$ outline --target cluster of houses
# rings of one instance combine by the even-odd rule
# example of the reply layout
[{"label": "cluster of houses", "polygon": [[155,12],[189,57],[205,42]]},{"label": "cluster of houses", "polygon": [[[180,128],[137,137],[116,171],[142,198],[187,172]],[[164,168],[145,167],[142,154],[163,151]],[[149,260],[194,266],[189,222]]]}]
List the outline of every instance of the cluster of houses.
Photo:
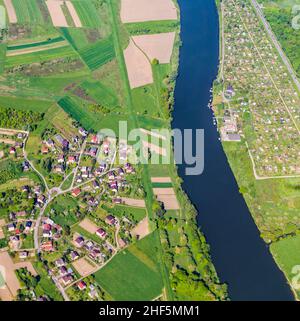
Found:
[{"label": "cluster of houses", "polygon": [[13,132],[11,132],[8,130],[0,130],[0,144],[3,143],[3,146],[1,146],[1,151],[3,155],[6,154],[18,157],[23,157],[23,149],[22,151],[24,138],[26,137],[26,134],[22,132],[17,133]]},{"label": "cluster of houses", "polygon": [[61,226],[57,224],[52,220],[50,218],[44,217],[42,220],[42,240],[41,249],[46,252],[49,252],[54,251],[53,241],[61,238],[63,230]]},{"label": "cluster of houses", "polygon": [[[300,149],[299,134],[295,122],[300,127],[300,98],[294,87],[293,82],[289,74],[250,3],[239,0],[224,2],[224,42],[225,46],[224,73],[225,98],[230,100],[230,109],[236,113],[237,126],[243,128],[247,125],[247,131],[244,131],[257,171],[261,176],[282,175],[291,175],[300,174]],[[227,133],[234,134],[233,140],[237,140],[236,132],[233,132],[235,126],[233,120],[226,117],[224,121],[224,136],[228,137]]]},{"label": "cluster of houses", "polygon": [[[6,226],[9,238],[9,245],[11,250],[16,251],[20,249],[22,244],[22,242],[21,235],[24,234],[26,238],[29,234],[31,234],[33,229],[34,223],[33,221],[29,219],[24,219],[27,215],[26,211],[21,211],[23,212],[11,213],[13,219],[14,220],[6,225],[8,226]],[[23,259],[27,257],[26,252],[20,252],[19,255],[19,259]]]}]

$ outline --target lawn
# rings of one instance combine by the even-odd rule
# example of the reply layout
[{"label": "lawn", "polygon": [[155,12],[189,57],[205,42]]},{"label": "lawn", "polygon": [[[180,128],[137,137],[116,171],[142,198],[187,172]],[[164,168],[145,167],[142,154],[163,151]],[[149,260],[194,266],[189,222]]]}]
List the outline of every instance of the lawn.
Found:
[{"label": "lawn", "polygon": [[151,300],[160,295],[163,287],[163,283],[156,260],[156,250],[154,246],[154,240],[157,236],[156,232],[153,233],[115,256],[110,263],[96,273],[95,274],[96,281],[116,300],[124,301],[127,300]]},{"label": "lawn", "polygon": [[298,299],[299,301],[300,297],[299,275],[300,273],[300,235],[292,237],[288,237],[272,244],[271,243],[270,249],[277,263],[283,272],[284,272],[292,286],[298,284],[298,291],[296,291]]}]

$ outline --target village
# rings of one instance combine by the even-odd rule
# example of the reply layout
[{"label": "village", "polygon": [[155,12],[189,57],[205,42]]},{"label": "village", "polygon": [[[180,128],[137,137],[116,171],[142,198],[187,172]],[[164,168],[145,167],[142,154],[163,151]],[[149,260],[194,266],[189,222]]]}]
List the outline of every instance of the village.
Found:
[{"label": "village", "polygon": [[223,93],[221,98],[224,110],[219,123],[222,141],[240,141],[244,139],[249,149],[249,153],[252,160],[256,177],[289,176],[298,176],[300,172],[300,143],[299,139],[300,119],[300,98],[291,77],[269,38],[263,26],[257,17],[250,3],[236,0],[227,0],[222,3],[223,21],[223,54],[222,63]]},{"label": "village", "polygon": [[[30,135],[28,132],[20,132],[4,129],[0,132],[11,140],[16,136],[16,142],[5,140],[1,148],[4,157],[20,165],[21,176],[36,175],[33,181],[22,177],[1,195],[2,210],[0,224],[1,253],[10,253],[5,257],[12,264],[30,265],[30,271],[35,271],[34,264],[37,258],[64,298],[94,300],[98,300],[104,295],[99,286],[92,281],[92,274],[101,268],[121,250],[149,232],[144,198],[144,192],[141,187],[139,169],[126,162],[127,148],[121,144],[121,151],[116,146],[116,141],[100,134],[91,134],[79,126],[77,135],[73,137],[71,142],[66,139],[62,133],[48,134],[38,145],[40,161],[34,165],[32,157],[28,158],[26,143]],[[45,176],[37,165],[50,158],[51,167]],[[48,186],[48,176],[60,174],[59,186]],[[48,299],[44,296],[40,297],[26,293],[32,299]],[[25,295],[19,287],[13,294]],[[2,294],[3,299],[9,297],[9,293]],[[22,274],[23,278],[28,274],[33,275],[28,272]],[[121,165],[118,156],[124,161]],[[12,277],[12,283],[18,282]]]}]

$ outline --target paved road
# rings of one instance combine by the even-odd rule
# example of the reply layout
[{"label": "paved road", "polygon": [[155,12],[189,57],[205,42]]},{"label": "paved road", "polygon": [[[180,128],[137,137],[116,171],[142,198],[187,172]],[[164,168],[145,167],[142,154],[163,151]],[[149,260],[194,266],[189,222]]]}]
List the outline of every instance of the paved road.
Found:
[{"label": "paved road", "polygon": [[290,62],[286,56],[282,48],[277,39],[265,17],[262,9],[256,0],[251,0],[251,2],[257,14],[261,20],[268,34],[277,50],[288,70],[295,84],[299,91],[300,91],[300,83]]}]

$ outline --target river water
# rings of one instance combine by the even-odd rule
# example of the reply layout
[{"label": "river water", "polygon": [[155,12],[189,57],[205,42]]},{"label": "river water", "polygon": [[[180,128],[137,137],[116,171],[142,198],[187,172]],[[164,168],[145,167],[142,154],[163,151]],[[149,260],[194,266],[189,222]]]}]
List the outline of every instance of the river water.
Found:
[{"label": "river water", "polygon": [[181,8],[182,36],[183,45],[181,49],[179,72],[175,93],[175,104],[173,128],[199,128],[205,130],[205,166],[204,173],[199,176],[185,176],[184,166],[179,166],[179,174],[184,180],[183,187],[196,207],[199,213],[198,219],[199,225],[204,233],[211,248],[212,259],[221,281],[228,284],[229,297],[233,300],[293,300],[293,296],[284,276],[275,263],[267,246],[260,237],[259,232],[241,195],[218,138],[218,134],[212,120],[212,114],[207,105],[210,98],[210,88],[218,73],[219,45],[219,25],[217,9],[213,0],[178,0]]}]

